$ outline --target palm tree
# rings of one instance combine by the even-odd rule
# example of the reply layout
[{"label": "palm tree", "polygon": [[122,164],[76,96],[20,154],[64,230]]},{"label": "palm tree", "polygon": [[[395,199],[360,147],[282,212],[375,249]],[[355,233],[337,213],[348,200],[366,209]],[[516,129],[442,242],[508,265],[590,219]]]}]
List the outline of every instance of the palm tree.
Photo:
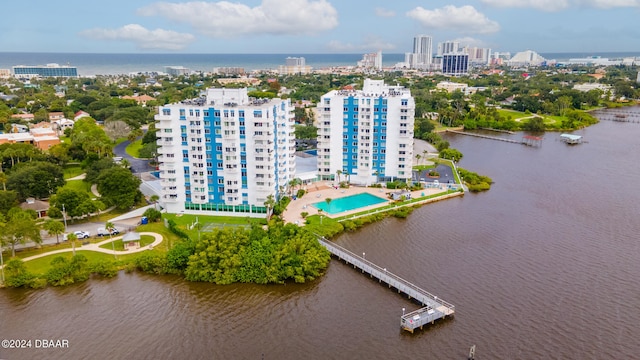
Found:
[{"label": "palm tree", "polygon": [[423,159],[425,160],[425,164],[427,160],[428,150],[424,149],[426,150],[423,150]]},{"label": "palm tree", "polygon": [[342,172],[339,168],[336,172],[337,177],[338,181],[337,181],[339,185],[340,181],[340,177],[342,173]]},{"label": "palm tree", "polygon": [[76,255],[75,242],[77,239],[77,235],[76,237],[75,233],[71,233],[67,235],[67,240],[71,242],[72,243],[72,247],[73,251],[72,252],[74,257]]},{"label": "palm tree", "polygon": [[47,231],[50,236],[55,235],[56,237],[56,243],[59,244],[59,235],[64,233],[65,229],[64,224],[58,221],[51,219],[49,219],[44,222],[43,228]]},{"label": "palm tree", "polygon": [[112,249],[114,254],[114,258],[117,259],[117,255],[116,255],[114,242],[112,239],[112,234],[113,230],[115,227],[113,223],[109,221],[105,223],[105,229],[108,231],[110,239],[111,239]]},{"label": "palm tree", "polygon": [[269,219],[271,215],[271,212],[276,202],[274,197],[271,193],[270,195],[268,195],[264,204],[267,209],[267,219]]},{"label": "palm tree", "polygon": [[422,156],[420,154],[416,154],[415,156],[417,161],[417,165],[419,165],[420,160]]},{"label": "palm tree", "polygon": [[150,198],[149,200],[154,203],[154,209],[158,210],[157,209],[157,204],[159,200],[159,196],[154,194],[155,195],[150,196]]}]

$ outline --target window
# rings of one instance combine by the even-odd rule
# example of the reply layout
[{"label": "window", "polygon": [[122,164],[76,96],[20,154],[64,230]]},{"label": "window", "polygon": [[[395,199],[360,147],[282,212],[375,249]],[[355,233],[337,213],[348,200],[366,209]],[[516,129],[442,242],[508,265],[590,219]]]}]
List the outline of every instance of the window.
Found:
[{"label": "window", "polygon": [[163,108],[162,113],[163,111],[163,115],[167,116],[171,115],[171,110],[166,108]]}]

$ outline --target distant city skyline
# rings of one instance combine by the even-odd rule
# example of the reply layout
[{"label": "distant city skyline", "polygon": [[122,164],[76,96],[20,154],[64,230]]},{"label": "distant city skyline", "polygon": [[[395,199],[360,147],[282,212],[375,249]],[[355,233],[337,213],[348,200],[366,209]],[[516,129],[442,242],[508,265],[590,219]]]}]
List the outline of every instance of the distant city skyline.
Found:
[{"label": "distant city skyline", "polygon": [[161,53],[367,53],[379,51],[390,53],[412,52],[414,36],[429,35],[435,43],[453,41],[472,46],[484,47],[503,52],[516,52],[530,49],[540,53],[575,52],[640,52],[637,40],[640,34],[635,24],[640,13],[640,0],[503,0],[431,1],[427,3],[413,0],[391,3],[381,0],[241,0],[237,2],[217,1],[150,1],[96,0],[89,5],[78,0],[70,0],[63,3],[27,0],[2,4],[5,15],[0,26],[3,35],[0,39],[0,49],[5,52]]}]

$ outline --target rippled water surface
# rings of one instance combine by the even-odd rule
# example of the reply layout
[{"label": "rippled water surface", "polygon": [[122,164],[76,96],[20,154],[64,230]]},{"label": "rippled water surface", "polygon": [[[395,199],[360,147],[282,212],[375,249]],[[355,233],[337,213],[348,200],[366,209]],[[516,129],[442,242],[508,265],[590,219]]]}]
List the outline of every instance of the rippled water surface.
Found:
[{"label": "rippled water surface", "polygon": [[266,286],[244,285],[219,286],[185,282],[178,278],[122,273],[112,280],[94,280],[73,287],[0,291],[0,338],[69,339],[69,349],[0,350],[0,359],[350,359],[465,359],[471,345],[477,345],[476,359],[632,359],[640,355],[640,248],[637,235],[640,231],[640,192],[637,185],[640,178],[640,124],[607,121],[578,132],[588,142],[572,147],[558,141],[559,134],[547,132],[542,147],[536,148],[457,135],[447,139],[465,154],[460,166],[492,177],[495,183],[490,191],[440,202],[417,209],[407,220],[388,219],[335,239],[338,243],[401,276],[456,305],[456,316],[413,335],[401,332],[398,321],[403,309],[412,310],[419,306],[342,263],[333,259],[325,276],[311,284]]}]

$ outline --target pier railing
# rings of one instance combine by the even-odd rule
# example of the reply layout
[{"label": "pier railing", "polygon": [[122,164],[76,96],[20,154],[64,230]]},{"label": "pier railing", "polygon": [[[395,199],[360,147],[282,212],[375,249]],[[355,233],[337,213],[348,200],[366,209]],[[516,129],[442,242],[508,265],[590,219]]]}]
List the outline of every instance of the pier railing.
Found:
[{"label": "pier railing", "polygon": [[412,332],[416,328],[435,321],[436,320],[454,314],[455,310],[455,306],[447,302],[412,283],[396,275],[364,258],[327,240],[322,237],[318,237],[319,242],[333,255],[374,278],[378,279],[379,282],[383,282],[403,293],[421,303],[424,307],[415,311],[405,314],[401,318],[401,324],[402,328]]}]

